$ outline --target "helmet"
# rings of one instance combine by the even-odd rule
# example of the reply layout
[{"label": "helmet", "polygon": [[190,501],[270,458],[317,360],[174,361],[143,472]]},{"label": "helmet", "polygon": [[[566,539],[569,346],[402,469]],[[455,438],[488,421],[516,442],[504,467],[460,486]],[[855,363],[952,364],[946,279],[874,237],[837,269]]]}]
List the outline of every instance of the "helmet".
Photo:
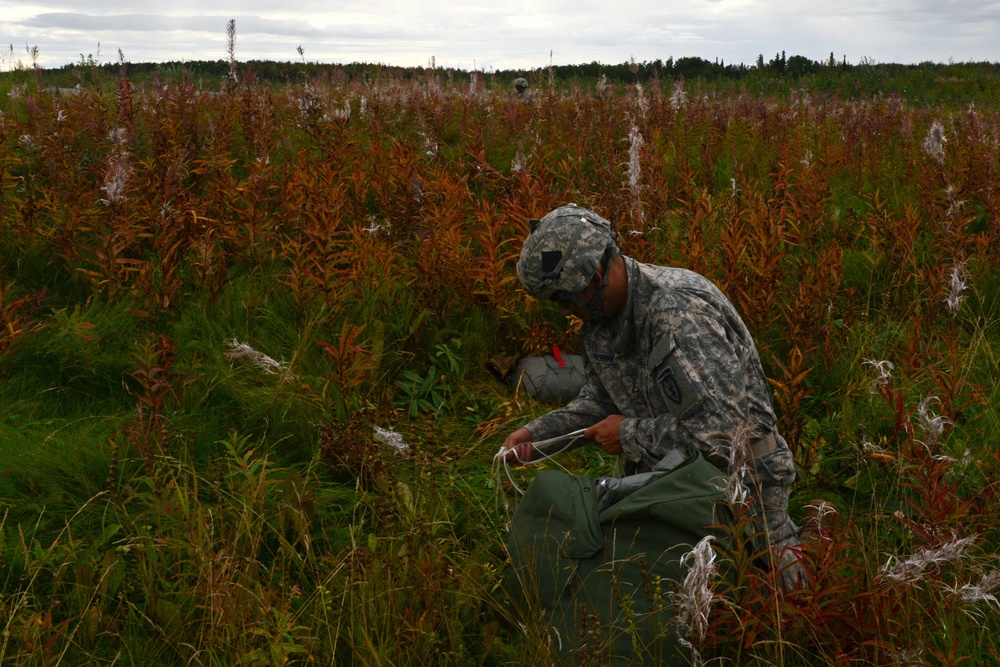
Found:
[{"label": "helmet", "polygon": [[527,89],[529,86],[528,82],[524,77],[519,77],[514,80],[514,87],[519,90]]},{"label": "helmet", "polygon": [[598,269],[609,264],[618,253],[618,247],[609,221],[594,213],[575,204],[570,204],[555,209],[539,220],[530,220],[531,230],[523,245],[517,267],[518,278],[528,292],[538,298],[550,298],[557,292],[576,293],[585,289]]}]

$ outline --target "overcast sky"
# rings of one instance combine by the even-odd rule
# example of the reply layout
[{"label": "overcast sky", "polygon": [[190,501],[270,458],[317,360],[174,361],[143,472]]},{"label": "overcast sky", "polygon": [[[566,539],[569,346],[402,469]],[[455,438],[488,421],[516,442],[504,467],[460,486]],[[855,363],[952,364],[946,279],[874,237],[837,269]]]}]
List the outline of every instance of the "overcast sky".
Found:
[{"label": "overcast sky", "polygon": [[101,62],[117,62],[119,49],[131,63],[227,59],[226,23],[236,19],[236,59],[298,61],[300,45],[308,62],[335,63],[365,62],[407,66],[427,66],[433,56],[437,65],[467,69],[531,69],[553,64],[617,63],[694,56],[752,65],[761,53],[767,61],[780,51],[825,62],[832,53],[855,64],[864,59],[894,63],[1000,61],[1000,0],[842,0],[822,3],[793,0],[552,0],[546,3],[525,0],[448,2],[441,0],[298,0],[293,2],[270,0],[132,0],[128,3],[88,0],[0,0],[0,70],[32,62],[27,50],[36,46],[41,67],[57,67],[91,55]]}]

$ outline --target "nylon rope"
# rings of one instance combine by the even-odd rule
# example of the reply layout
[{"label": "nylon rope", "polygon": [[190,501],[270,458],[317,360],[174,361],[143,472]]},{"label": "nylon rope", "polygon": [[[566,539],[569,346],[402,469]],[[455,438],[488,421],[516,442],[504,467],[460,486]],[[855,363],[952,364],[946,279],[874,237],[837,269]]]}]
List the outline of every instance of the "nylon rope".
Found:
[{"label": "nylon rope", "polygon": [[[498,487],[502,484],[501,468],[514,489],[523,497],[524,492],[515,481],[512,472],[510,463],[507,459],[507,454],[512,450],[517,463],[521,465],[536,465],[546,461],[551,461],[554,465],[568,474],[572,474],[569,470],[558,462],[555,457],[569,450],[578,441],[583,438],[584,428],[571,433],[531,444],[537,457],[529,461],[522,460],[515,449],[509,450],[502,446],[494,457],[491,476],[495,479]],[[564,445],[559,449],[550,453],[543,452],[539,447],[558,443],[564,441]]]}]

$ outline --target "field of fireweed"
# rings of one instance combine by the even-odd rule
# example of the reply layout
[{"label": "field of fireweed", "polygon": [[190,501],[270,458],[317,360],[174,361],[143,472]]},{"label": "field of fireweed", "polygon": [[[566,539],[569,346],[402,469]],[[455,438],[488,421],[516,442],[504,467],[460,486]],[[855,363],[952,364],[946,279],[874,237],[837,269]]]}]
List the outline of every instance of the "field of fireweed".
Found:
[{"label": "field of fireweed", "polygon": [[[6,665],[547,664],[554,639],[539,620],[516,616],[504,588],[506,528],[516,493],[490,469],[505,434],[547,408],[497,382],[484,367],[489,356],[575,349],[575,325],[521,292],[513,268],[529,219],[572,200],[614,220],[624,252],[645,261],[688,267],[711,277],[731,297],[757,339],[785,434],[801,468],[790,510],[800,524],[817,526],[806,550],[813,585],[781,597],[746,549],[728,555],[733,579],[723,592],[702,553],[700,582],[651,582],[639,592],[670,608],[695,662],[720,665],[997,664],[1000,584],[1000,425],[997,384],[1000,349],[1000,113],[990,105],[921,106],[897,95],[757,94],[697,83],[542,83],[524,103],[486,75],[428,70],[423,76],[350,81],[335,74],[270,87],[231,80],[214,94],[182,76],[167,82],[108,77],[59,96],[31,78],[0,81],[0,663]],[[581,627],[582,664],[602,665],[608,636],[629,630],[626,616]],[[612,460],[588,449],[563,457],[570,469],[609,475]],[[522,487],[534,471],[516,472]]]}]

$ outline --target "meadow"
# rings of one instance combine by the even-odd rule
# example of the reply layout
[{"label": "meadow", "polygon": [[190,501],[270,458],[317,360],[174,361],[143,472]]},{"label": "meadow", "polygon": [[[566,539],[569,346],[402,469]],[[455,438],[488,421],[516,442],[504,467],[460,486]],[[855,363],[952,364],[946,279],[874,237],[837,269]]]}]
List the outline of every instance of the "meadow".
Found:
[{"label": "meadow", "polygon": [[[91,71],[77,90],[60,93],[38,73],[21,70],[0,75],[0,659],[2,665],[511,665],[551,663],[552,638],[540,621],[518,616],[505,589],[506,529],[517,493],[491,466],[505,435],[548,408],[498,382],[486,368],[489,357],[576,350],[576,324],[522,293],[513,270],[528,221],[565,202],[578,202],[614,221],[624,253],[647,262],[688,267],[713,279],[733,301],[756,338],[780,418],[802,474],[789,508],[803,526],[824,514],[806,551],[813,584],[782,597],[746,553],[731,554],[737,577],[690,639],[706,665],[1000,665],[1000,487],[1000,370],[1000,110],[995,73],[946,97],[955,77],[922,80],[920,90],[898,91],[874,69],[847,74],[842,87],[672,79],[563,79],[540,69],[527,102],[512,96],[508,81],[488,74],[427,69],[412,76],[348,76],[334,66],[280,83],[258,82],[234,69],[208,84],[183,72],[132,79],[124,62],[119,75]],[[589,448],[564,457],[570,469],[608,475],[614,462]],[[599,635],[575,662],[604,665]],[[534,472],[515,472],[522,488]]]}]

